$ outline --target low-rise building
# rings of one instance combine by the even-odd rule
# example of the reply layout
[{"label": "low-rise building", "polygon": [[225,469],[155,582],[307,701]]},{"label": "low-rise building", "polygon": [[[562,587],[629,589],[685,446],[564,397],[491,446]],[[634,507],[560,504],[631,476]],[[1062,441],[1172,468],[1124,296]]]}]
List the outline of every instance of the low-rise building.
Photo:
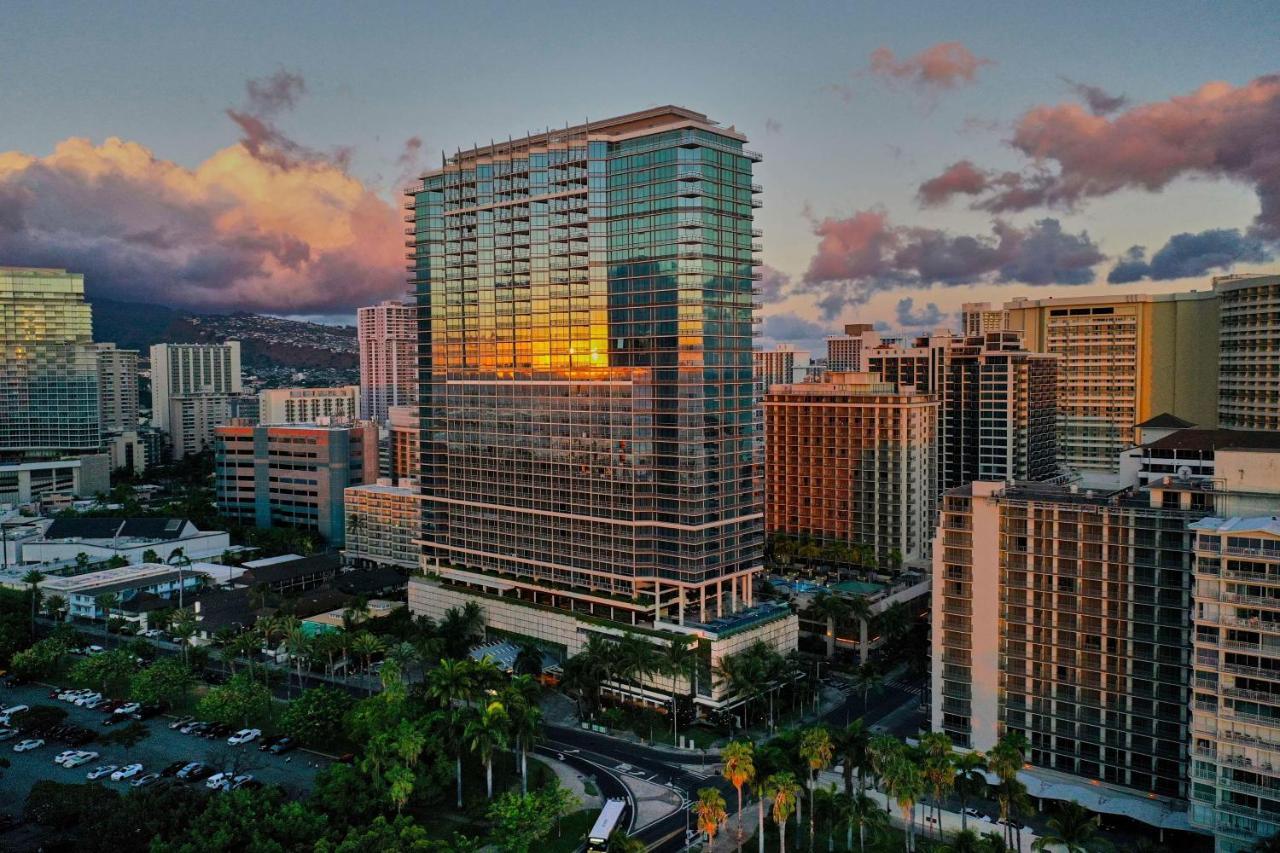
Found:
[{"label": "low-rise building", "polygon": [[61,504],[80,497],[90,497],[110,490],[111,458],[105,453],[53,460],[0,464],[0,504]]},{"label": "low-rise building", "polygon": [[290,593],[315,588],[336,578],[342,567],[342,558],[335,554],[321,554],[310,556],[289,554],[244,562],[240,565],[245,571],[239,582],[252,587],[260,584],[277,593]]},{"label": "low-rise building", "polygon": [[415,481],[406,480],[394,485],[390,479],[382,478],[375,483],[349,487],[345,490],[346,516],[346,546],[343,553],[347,564],[354,566],[389,565],[413,569],[419,564],[420,547],[416,542],[420,539],[421,497]]},{"label": "low-rise building", "polygon": [[230,537],[226,531],[201,531],[190,520],[175,518],[112,518],[56,518],[39,539],[25,543],[22,550],[22,561],[30,563],[57,563],[74,562],[81,553],[94,563],[103,562],[118,556],[131,564],[150,562],[167,562],[176,552],[192,561],[218,558],[230,548]]}]

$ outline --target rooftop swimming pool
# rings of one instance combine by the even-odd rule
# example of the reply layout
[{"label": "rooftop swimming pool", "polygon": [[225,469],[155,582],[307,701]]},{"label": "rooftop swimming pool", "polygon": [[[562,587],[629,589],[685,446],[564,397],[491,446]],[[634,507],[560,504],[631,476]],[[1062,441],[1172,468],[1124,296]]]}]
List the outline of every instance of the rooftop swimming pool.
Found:
[{"label": "rooftop swimming pool", "polygon": [[[853,580],[838,583],[829,588],[835,591],[859,595],[871,595],[886,589],[886,584]],[[773,578],[769,583],[776,588],[789,590],[794,593],[810,593],[826,588],[823,584],[808,581]]]}]

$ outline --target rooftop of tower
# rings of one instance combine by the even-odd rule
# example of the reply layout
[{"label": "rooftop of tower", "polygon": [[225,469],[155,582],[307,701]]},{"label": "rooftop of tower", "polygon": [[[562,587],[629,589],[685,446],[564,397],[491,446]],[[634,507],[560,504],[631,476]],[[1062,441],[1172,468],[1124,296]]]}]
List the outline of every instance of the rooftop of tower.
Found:
[{"label": "rooftop of tower", "polygon": [[[444,155],[444,166],[501,155],[506,155],[526,149],[567,144],[572,141],[584,141],[590,138],[615,140],[682,127],[700,128],[744,142],[747,138],[732,126],[724,127],[701,112],[674,105],[664,105],[600,120],[589,120],[584,123],[557,128],[550,128],[521,137],[458,150],[452,155]],[[423,172],[422,177],[437,173],[441,169],[433,169]]]}]

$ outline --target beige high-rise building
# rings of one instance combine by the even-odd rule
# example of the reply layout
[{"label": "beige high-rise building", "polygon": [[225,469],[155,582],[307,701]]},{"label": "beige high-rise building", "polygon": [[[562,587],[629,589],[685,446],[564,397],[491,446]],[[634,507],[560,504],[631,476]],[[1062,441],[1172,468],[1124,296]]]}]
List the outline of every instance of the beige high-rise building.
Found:
[{"label": "beige high-rise building", "polygon": [[829,372],[823,381],[773,386],[764,397],[766,532],[870,545],[882,561],[894,553],[903,561],[919,559],[929,551],[937,493],[937,400],[880,380],[875,374]]},{"label": "beige high-rise building", "polygon": [[980,336],[990,332],[996,332],[1005,331],[1008,327],[1008,315],[1004,309],[994,307],[988,302],[962,303],[962,319],[963,335],[968,336]]},{"label": "beige high-rise building", "polygon": [[754,376],[758,395],[763,396],[772,385],[801,381],[808,367],[809,355],[808,351],[798,350],[788,344],[780,343],[772,350],[757,350],[752,352],[754,371]]},{"label": "beige high-rise building", "polygon": [[202,394],[227,395],[239,394],[243,389],[241,374],[241,349],[239,341],[228,341],[221,344],[155,344],[150,347],[150,360],[152,391],[152,421],[154,426],[166,431],[170,430],[170,399],[177,397]]},{"label": "beige high-rise building", "polygon": [[380,478],[374,483],[346,487],[344,494],[346,527],[344,557],[346,564],[356,566],[392,566],[408,570],[416,569],[419,565],[420,545],[421,503],[422,497],[415,481],[409,480],[394,481],[389,478]]},{"label": "beige high-rise building", "polygon": [[866,351],[880,344],[881,339],[871,323],[845,324],[843,335],[831,336],[827,338],[827,362],[826,369],[835,372],[861,372],[867,370],[865,359]]},{"label": "beige high-rise building", "polygon": [[1133,444],[1135,425],[1165,411],[1208,429],[1217,426],[1219,299],[1213,291],[1186,293],[1012,300],[1004,305],[1009,329],[1022,331],[1027,349],[1058,354],[1058,445],[1060,462],[1080,471],[1116,472],[1120,453]]},{"label": "beige high-rise building", "polygon": [[177,460],[213,448],[215,439],[215,428],[230,421],[230,407],[228,394],[197,393],[170,397],[167,409],[168,434],[173,460]]},{"label": "beige high-rise building", "polygon": [[96,355],[102,428],[105,433],[119,433],[137,430],[139,422],[138,351],[118,349],[114,343],[96,343],[91,346]]},{"label": "beige high-rise building", "polygon": [[1219,361],[1219,425],[1231,429],[1262,430],[1280,430],[1280,275],[1221,276],[1213,281],[1221,306]]},{"label": "beige high-rise building", "polygon": [[360,386],[348,386],[321,388],[288,388],[266,389],[259,392],[259,404],[258,421],[265,424],[284,424],[317,423],[329,421],[353,421],[360,418]]},{"label": "beige high-rise building", "polygon": [[412,304],[389,300],[375,305],[359,308],[357,312],[357,327],[360,364],[361,410],[366,418],[385,424],[389,418],[388,407],[410,405],[417,401],[418,372],[417,367],[417,330],[416,307]]}]

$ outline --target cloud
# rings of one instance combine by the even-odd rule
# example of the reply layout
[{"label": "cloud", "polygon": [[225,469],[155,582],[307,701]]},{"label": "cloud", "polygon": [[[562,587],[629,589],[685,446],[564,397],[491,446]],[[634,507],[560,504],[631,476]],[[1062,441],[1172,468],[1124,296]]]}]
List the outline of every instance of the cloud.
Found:
[{"label": "cloud", "polygon": [[761,267],[762,277],[757,286],[759,288],[761,301],[767,304],[777,302],[789,295],[791,280],[788,275],[768,265]]},{"label": "cloud", "polygon": [[936,327],[944,321],[945,316],[935,303],[930,302],[919,310],[915,310],[914,299],[910,297],[904,297],[896,304],[896,318],[899,325],[905,327]]},{"label": "cloud", "polygon": [[353,151],[348,147],[338,147],[326,153],[304,145],[291,138],[277,126],[276,119],[292,110],[306,91],[306,84],[301,75],[281,70],[271,76],[247,81],[245,106],[241,109],[227,108],[224,113],[242,129],[241,144],[255,158],[285,169],[309,163],[329,163],[344,171],[348,168]]},{"label": "cloud", "polygon": [[814,294],[824,317],[833,318],[848,305],[863,305],[876,293],[907,287],[950,286],[979,283],[1082,284],[1093,280],[1093,267],[1105,258],[1087,233],[1067,234],[1056,219],[1045,218],[1023,229],[999,220],[992,223],[992,235],[955,235],[940,229],[892,225],[885,210],[874,209],[843,218],[827,218],[813,225],[820,242],[797,291]]},{"label": "cloud", "polygon": [[0,153],[0,257],[12,264],[63,267],[85,273],[89,295],[210,310],[234,308],[286,314],[338,313],[406,290],[399,214],[388,202],[346,172],[343,157],[315,156],[280,133],[270,118],[291,107],[305,88],[300,78],[275,76],[250,83],[240,126],[260,129],[191,168],[161,158],[140,143],[110,137],[99,145],[82,138],[65,139],[43,158],[12,151]]},{"label": "cloud", "polygon": [[765,119],[764,125],[766,133],[779,133],[782,131],[783,127],[782,123],[776,119],[769,117]]},{"label": "cloud", "polygon": [[1128,105],[1128,98],[1122,95],[1111,95],[1100,87],[1075,81],[1064,76],[1060,78],[1078,97],[1084,101],[1094,115],[1108,115],[1117,111]]},{"label": "cloud", "polygon": [[868,72],[884,80],[906,82],[921,89],[935,92],[952,89],[975,82],[977,73],[982,66],[995,64],[993,60],[976,56],[960,42],[943,42],[932,46],[912,57],[898,60],[890,48],[880,47],[871,54]]},{"label": "cloud", "polygon": [[976,195],[986,191],[989,179],[986,173],[978,169],[970,160],[961,160],[951,165],[941,174],[922,183],[918,189],[918,197],[922,205],[929,206],[943,203],[956,194]]},{"label": "cloud", "polygon": [[961,192],[973,196],[972,207],[998,213],[1041,207],[1075,208],[1088,199],[1107,196],[1123,190],[1160,191],[1180,177],[1207,177],[1236,181],[1254,188],[1261,204],[1254,225],[1261,239],[1280,239],[1280,103],[1280,75],[1266,75],[1238,87],[1222,82],[1209,83],[1189,94],[1131,107],[1109,117],[1095,114],[1074,103],[1034,107],[1019,117],[1009,144],[1029,160],[1023,172],[980,172],[986,180],[978,194],[972,194],[973,183],[948,192],[938,183],[947,173],[924,183],[940,188],[928,198],[935,204]]},{"label": "cloud", "polygon": [[1108,276],[1108,282],[1114,284],[1134,282],[1142,279],[1165,280],[1202,276],[1211,271],[1228,269],[1237,263],[1263,263],[1274,258],[1274,252],[1263,240],[1235,229],[1210,229],[1197,234],[1183,233],[1175,235],[1146,262],[1144,247],[1134,246],[1118,262]]},{"label": "cloud", "polygon": [[767,315],[762,322],[762,336],[777,341],[795,341],[820,339],[834,332],[831,328],[823,324],[799,316],[793,313]]}]

